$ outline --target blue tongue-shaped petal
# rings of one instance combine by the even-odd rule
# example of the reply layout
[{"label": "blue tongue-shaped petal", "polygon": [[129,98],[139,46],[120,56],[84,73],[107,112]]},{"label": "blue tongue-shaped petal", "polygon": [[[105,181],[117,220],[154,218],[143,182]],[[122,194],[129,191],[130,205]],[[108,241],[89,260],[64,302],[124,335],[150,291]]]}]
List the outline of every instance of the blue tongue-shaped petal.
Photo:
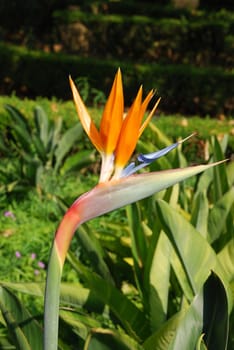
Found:
[{"label": "blue tongue-shaped petal", "polygon": [[144,154],[140,154],[138,157],[138,161],[141,162],[149,164],[155,160],[165,155],[175,148],[179,145],[179,142],[177,142],[158,151],[152,153]]},{"label": "blue tongue-shaped petal", "polygon": [[165,155],[182,143],[193,136],[195,135],[193,134],[186,138],[173,144],[166,147],[158,151],[152,153],[146,154],[140,154],[138,157],[138,161],[142,163],[141,164],[135,165],[135,163],[133,162],[123,169],[121,176],[122,177],[124,177],[129,176],[148,165],[157,159]]}]

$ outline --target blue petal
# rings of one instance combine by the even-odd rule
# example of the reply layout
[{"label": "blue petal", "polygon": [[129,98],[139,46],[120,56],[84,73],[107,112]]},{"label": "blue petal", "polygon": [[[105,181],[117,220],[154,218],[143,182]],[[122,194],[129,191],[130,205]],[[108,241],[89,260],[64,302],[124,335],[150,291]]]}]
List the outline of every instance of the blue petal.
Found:
[{"label": "blue petal", "polygon": [[131,163],[126,167],[122,170],[121,177],[122,179],[122,177],[126,177],[131,175],[141,169],[149,164],[150,163],[142,163],[136,166],[134,162]]},{"label": "blue petal", "polygon": [[165,155],[175,148],[179,145],[179,142],[177,142],[163,149],[152,153],[146,154],[145,155],[141,154],[138,157],[138,161],[149,164],[155,160]]},{"label": "blue petal", "polygon": [[126,167],[124,168],[121,174],[121,177],[126,177],[131,175],[141,169],[145,167],[155,160],[165,155],[169,152],[175,148],[179,145],[179,142],[177,142],[163,149],[152,153],[146,154],[145,155],[141,154],[138,157],[138,161],[142,163],[137,165],[133,162],[131,163]]},{"label": "blue petal", "polygon": [[126,168],[124,168],[121,174],[121,177],[125,177],[129,176],[153,162],[155,160],[165,155],[182,143],[195,135],[195,132],[182,140],[177,142],[158,151],[152,153],[146,154],[140,154],[138,157],[138,161],[142,164],[137,165],[133,162],[129,164]]}]

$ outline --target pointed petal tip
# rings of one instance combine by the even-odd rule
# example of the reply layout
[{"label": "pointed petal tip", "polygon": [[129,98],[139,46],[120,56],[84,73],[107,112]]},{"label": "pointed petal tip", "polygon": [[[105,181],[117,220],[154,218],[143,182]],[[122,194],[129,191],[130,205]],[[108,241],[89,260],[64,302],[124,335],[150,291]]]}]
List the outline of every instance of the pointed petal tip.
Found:
[{"label": "pointed petal tip", "polygon": [[181,144],[191,138],[197,135],[198,133],[197,132],[193,132],[192,134],[179,141],[178,140],[178,144]]}]

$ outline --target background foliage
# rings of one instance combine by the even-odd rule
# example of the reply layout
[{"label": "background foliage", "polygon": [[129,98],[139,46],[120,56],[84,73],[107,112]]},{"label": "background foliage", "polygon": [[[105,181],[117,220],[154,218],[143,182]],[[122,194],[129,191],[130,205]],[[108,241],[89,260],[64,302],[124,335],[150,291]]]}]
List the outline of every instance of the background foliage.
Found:
[{"label": "background foliage", "polygon": [[[29,5],[27,1],[19,8],[16,2],[2,2],[0,37],[1,80],[0,91],[8,94],[15,91],[22,96],[56,96],[64,99],[71,98],[66,83],[67,75],[71,73],[74,79],[82,75],[91,80],[93,88],[106,92],[110,85],[110,79],[120,65],[125,74],[126,100],[128,105],[137,87],[143,82],[147,89],[156,87],[159,95],[165,97],[161,107],[164,111],[171,112],[175,110],[192,115],[196,114],[216,116],[222,114],[232,115],[233,111],[233,27],[233,8],[229,1],[222,3],[222,9],[216,4],[210,5],[201,3],[199,7],[192,11],[185,8],[176,8],[169,2],[157,4],[146,2],[143,7],[140,2],[121,1],[117,2],[107,1],[93,1],[85,2],[59,1],[39,2],[35,0]],[[6,20],[22,11],[23,15],[10,21]],[[10,17],[5,13],[13,13]]]}]

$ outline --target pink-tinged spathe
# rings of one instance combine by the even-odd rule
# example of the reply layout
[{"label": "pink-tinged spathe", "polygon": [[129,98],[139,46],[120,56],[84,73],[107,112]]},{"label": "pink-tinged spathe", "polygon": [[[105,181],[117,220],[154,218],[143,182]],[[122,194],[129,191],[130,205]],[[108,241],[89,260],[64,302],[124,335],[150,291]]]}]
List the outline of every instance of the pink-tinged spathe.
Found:
[{"label": "pink-tinged spathe", "polygon": [[182,169],[175,169],[134,175],[116,180],[112,180],[105,183],[100,183],[91,190],[77,199],[68,210],[63,219],[57,231],[55,239],[55,243],[61,266],[62,266],[72,238],[75,231],[79,225],[91,219],[126,205],[137,201],[151,195],[177,183],[212,167],[220,162],[211,164],[189,167]]}]

